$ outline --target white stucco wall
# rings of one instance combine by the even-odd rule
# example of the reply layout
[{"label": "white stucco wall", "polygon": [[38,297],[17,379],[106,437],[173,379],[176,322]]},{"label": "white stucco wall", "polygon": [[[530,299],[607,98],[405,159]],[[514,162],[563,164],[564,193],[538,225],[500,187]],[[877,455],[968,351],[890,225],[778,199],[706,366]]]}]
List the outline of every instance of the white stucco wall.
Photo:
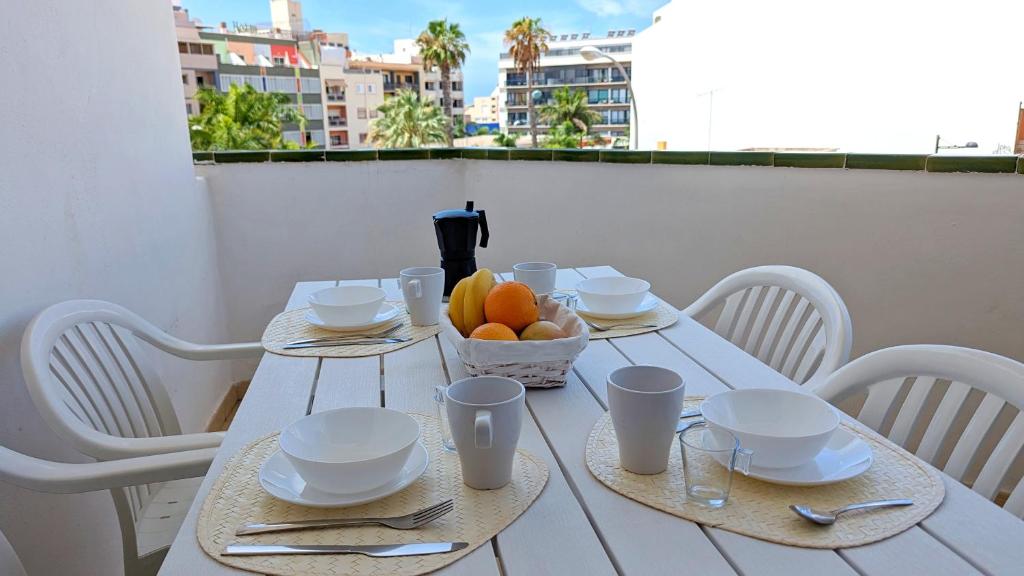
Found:
[{"label": "white stucco wall", "polygon": [[625,273],[650,278],[656,292],[682,308],[718,280],[737,269],[768,263],[790,264],[815,271],[835,286],[848,304],[854,323],[854,355],[899,343],[948,343],[976,347],[1024,360],[1024,225],[1024,177],[1015,175],[947,174],[891,171],[487,161],[423,161],[305,164],[203,165],[213,199],[233,338],[258,338],[266,321],[281,309],[295,280],[395,276],[404,265],[431,265],[438,257],[430,216],[436,209],[460,207],[467,198],[487,212],[492,234],[491,246],[477,251],[480,265],[507,271],[516,261],[551,260],[563,265],[613,264]]},{"label": "white stucco wall", "polygon": [[[47,305],[70,298],[89,297],[112,300],[131,308],[173,334],[197,341],[224,341],[224,320],[209,199],[195,181],[186,129],[179,68],[169,2],[152,2],[36,0],[7,3],[0,24],[0,75],[7,80],[0,91],[0,233],[3,239],[0,259],[0,444],[32,455],[66,461],[84,460],[55,437],[38,416],[24,386],[18,356],[21,334],[30,317]],[[29,574],[119,574],[121,569],[121,542],[109,493],[59,496],[37,494],[0,483],[0,526],[28,567]],[[199,365],[174,360],[158,363],[186,429],[202,427],[231,377],[220,363]],[[60,41],[46,42],[46,58],[39,55],[40,31]]]}]

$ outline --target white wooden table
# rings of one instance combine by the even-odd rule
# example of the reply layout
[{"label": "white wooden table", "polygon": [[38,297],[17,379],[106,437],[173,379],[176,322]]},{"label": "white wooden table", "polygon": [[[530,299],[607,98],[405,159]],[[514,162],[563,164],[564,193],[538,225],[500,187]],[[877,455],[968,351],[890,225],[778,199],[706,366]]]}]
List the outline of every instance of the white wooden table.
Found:
[{"label": "white wooden table", "polygon": [[[516,522],[462,560],[437,573],[448,575],[507,575],[700,574],[929,574],[1024,574],[1024,523],[947,477],[947,497],[937,511],[914,528],[882,542],[838,551],[802,549],[774,544],[692,523],[644,506],[607,489],[587,471],[583,450],[593,424],[607,407],[605,381],[608,371],[629,364],[659,364],[684,375],[688,395],[710,394],[731,388],[754,387],[796,388],[795,384],[685,316],[676,325],[656,333],[589,342],[564,388],[528,391],[528,408],[520,445],[547,461],[551,476],[541,496]],[[433,414],[433,386],[466,376],[453,349],[442,335],[386,355],[352,359],[318,359],[265,355],[194,504],[163,565],[161,574],[245,574],[215,562],[204,554],[196,542],[196,516],[208,490],[228,458],[247,443],[312,412],[346,406],[382,406]],[[581,278],[619,274],[611,267],[559,269],[558,288],[571,288]],[[304,307],[308,293],[339,282],[299,282],[286,308]],[[395,279],[340,282],[382,286],[393,300],[402,298]]]}]

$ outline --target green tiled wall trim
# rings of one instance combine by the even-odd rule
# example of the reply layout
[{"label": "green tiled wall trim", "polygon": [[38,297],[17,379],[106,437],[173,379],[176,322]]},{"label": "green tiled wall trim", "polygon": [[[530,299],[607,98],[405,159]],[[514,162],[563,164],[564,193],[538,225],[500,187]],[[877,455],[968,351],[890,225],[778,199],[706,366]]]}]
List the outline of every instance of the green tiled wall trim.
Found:
[{"label": "green tiled wall trim", "polygon": [[582,162],[626,164],[699,165],[726,166],[762,166],[792,168],[809,168],[903,170],[945,173],[1011,173],[1024,174],[1024,156],[940,156],[897,154],[813,153],[722,151],[642,151],[583,149],[437,148],[423,149],[333,150],[281,150],[193,152],[193,160],[198,163],[316,162],[393,160],[437,160],[460,159],[480,160]]}]

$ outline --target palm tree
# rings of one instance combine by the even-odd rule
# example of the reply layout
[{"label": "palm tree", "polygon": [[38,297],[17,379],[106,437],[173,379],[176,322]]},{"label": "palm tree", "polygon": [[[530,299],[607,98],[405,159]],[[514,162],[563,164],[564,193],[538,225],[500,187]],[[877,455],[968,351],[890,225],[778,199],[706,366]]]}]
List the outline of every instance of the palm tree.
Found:
[{"label": "palm tree", "polygon": [[370,140],[376,145],[386,148],[417,148],[430,144],[446,142],[448,135],[447,131],[451,123],[445,118],[441,110],[432,103],[421,100],[416,92],[402,89],[378,107],[381,117],[373,122],[370,131]]},{"label": "palm tree", "polygon": [[546,41],[550,36],[550,32],[543,28],[540,18],[523,17],[513,23],[511,27],[505,31],[504,39],[505,45],[509,47],[509,51],[517,71],[525,73],[527,81],[527,100],[532,146],[537,148],[537,134],[536,119],[532,94],[533,88],[533,76],[535,69],[539,66],[540,56],[548,51]]},{"label": "palm tree", "polygon": [[517,140],[515,136],[509,134],[497,133],[493,141],[496,146],[510,148],[515,148],[517,144]]},{"label": "palm tree", "polygon": [[445,116],[448,120],[447,143],[450,147],[453,143],[451,80],[451,70],[460,68],[465,61],[470,49],[464,34],[461,30],[458,23],[448,23],[446,19],[430,21],[426,29],[418,37],[416,41],[419,48],[425,70],[436,66],[441,72],[442,104]]},{"label": "palm tree", "polygon": [[584,91],[570,90],[567,86],[553,92],[553,103],[543,106],[540,111],[540,116],[552,126],[559,126],[568,123],[575,127],[582,137],[589,133],[590,127],[601,120],[601,115],[594,111],[589,109],[587,102],[587,96]]},{"label": "palm tree", "polygon": [[291,102],[285,94],[257,92],[252,86],[231,85],[226,94],[209,89],[200,90],[195,97],[200,105],[200,114],[189,119],[189,131],[193,150],[244,150],[277,149],[297,146],[292,142],[284,142],[281,131],[282,123],[293,123],[304,127],[306,119],[297,109],[286,105]]}]

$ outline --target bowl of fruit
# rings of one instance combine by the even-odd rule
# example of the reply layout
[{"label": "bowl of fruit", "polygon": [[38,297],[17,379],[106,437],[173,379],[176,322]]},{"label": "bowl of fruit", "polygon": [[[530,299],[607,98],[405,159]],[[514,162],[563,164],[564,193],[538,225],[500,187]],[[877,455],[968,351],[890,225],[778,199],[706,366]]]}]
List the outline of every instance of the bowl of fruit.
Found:
[{"label": "bowl of fruit", "polygon": [[454,346],[467,371],[472,375],[492,375],[513,378],[528,387],[554,387],[563,385],[575,359],[587,345],[589,333],[585,324],[576,314],[554,299],[544,295],[538,298],[526,284],[512,281],[499,283],[489,269],[480,269],[471,276],[460,281],[452,291],[447,309],[440,317],[441,329]]}]

